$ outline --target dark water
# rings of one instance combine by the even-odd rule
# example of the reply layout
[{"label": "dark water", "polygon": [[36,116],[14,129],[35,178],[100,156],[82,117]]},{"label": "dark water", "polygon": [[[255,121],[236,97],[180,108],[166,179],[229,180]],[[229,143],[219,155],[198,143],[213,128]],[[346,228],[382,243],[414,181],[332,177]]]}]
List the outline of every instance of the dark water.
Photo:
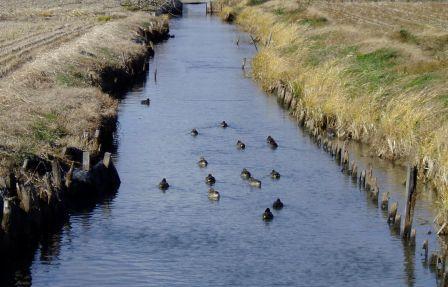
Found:
[{"label": "dark water", "polygon": [[[244,33],[202,13],[204,6],[190,6],[183,18],[172,21],[171,31],[176,37],[158,46],[146,83],[128,94],[120,106],[116,164],[122,179],[122,185],[116,197],[88,211],[73,215],[61,232],[48,239],[36,253],[28,277],[17,275],[18,280],[31,280],[34,286],[338,286],[436,286],[435,276],[424,266],[420,242],[429,237],[432,249],[436,246],[433,237],[424,234],[433,227],[423,219],[433,216],[427,200],[419,201],[416,212],[417,244],[415,250],[405,247],[401,239],[390,231],[384,215],[350,179],[342,174],[330,156],[316,147],[272,97],[266,97],[252,80],[244,77],[240,67],[242,58],[251,58],[255,52]],[[391,191],[393,200],[399,200],[402,213],[404,171],[400,168],[365,156],[360,148],[353,150],[360,163],[374,162],[381,189]],[[219,202],[209,202],[204,178],[210,172],[217,178],[216,189],[222,194]],[[269,223],[261,221],[261,214],[278,196],[285,204],[285,209],[274,213],[275,219]],[[238,175],[244,166],[263,182],[261,190],[250,188]],[[274,151],[267,147],[265,139],[269,134],[276,138],[280,147]],[[172,187],[166,192],[159,191],[156,184],[165,176]],[[279,181],[272,180],[267,176],[273,167],[283,175]],[[202,171],[196,164],[200,156],[205,156],[210,164]],[[234,146],[238,138],[247,144],[246,151],[240,151]],[[201,134],[193,139],[188,133],[194,126]],[[224,119],[231,125],[225,130],[216,126]],[[152,100],[150,107],[140,105],[140,101],[148,97]],[[239,48],[233,43],[239,34],[241,39]],[[152,74],[156,66],[158,71],[156,84]]]}]

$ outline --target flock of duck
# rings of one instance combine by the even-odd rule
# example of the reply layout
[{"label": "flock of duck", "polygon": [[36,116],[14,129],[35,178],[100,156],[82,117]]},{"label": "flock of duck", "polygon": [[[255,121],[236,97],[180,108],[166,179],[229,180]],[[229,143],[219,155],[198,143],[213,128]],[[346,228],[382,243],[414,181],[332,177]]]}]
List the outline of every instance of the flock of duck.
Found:
[{"label": "flock of duck", "polygon": [[[212,187],[216,182],[215,178],[212,174],[208,174],[205,178],[205,183],[210,187],[208,191],[208,198],[211,200],[220,200],[220,193]],[[247,181],[250,186],[258,188],[261,188],[261,181],[253,177],[251,173],[245,168],[241,172],[241,178]],[[266,208],[262,216],[263,220],[268,221],[273,219],[273,215],[270,208]],[[273,149],[275,149],[279,146],[272,136],[268,136],[266,140],[267,144]],[[165,191],[169,189],[169,184],[164,177],[159,184],[159,190]],[[277,200],[273,203],[272,208],[278,210],[283,208],[283,203],[278,197]],[[201,157],[197,163],[200,168],[206,168],[208,164],[207,160],[203,157]],[[279,172],[273,169],[270,174],[271,178],[276,180],[280,179],[281,176]],[[244,150],[247,146],[239,139],[236,144],[237,149]],[[199,135],[198,129],[192,129],[190,132],[191,136],[195,137]],[[220,123],[220,128],[227,128],[228,124],[224,121]],[[142,104],[145,104],[142,100]]]}]

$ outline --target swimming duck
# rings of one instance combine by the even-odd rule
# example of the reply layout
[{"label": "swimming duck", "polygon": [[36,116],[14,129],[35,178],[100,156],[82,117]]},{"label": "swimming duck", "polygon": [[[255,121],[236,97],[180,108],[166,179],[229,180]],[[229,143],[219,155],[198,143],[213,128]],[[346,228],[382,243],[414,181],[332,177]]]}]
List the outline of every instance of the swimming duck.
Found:
[{"label": "swimming duck", "polygon": [[223,120],[220,124],[221,127],[223,128],[227,128],[228,126],[228,124],[224,121]]},{"label": "swimming duck", "polygon": [[164,191],[168,189],[169,187],[169,185],[165,178],[163,178],[161,182],[159,184],[159,189],[163,190]]},{"label": "swimming duck", "polygon": [[242,141],[238,140],[236,146],[237,144],[237,148],[240,149],[244,150],[246,146],[245,145]]},{"label": "swimming duck", "polygon": [[251,173],[245,168],[244,167],[241,173],[241,177],[246,180],[250,178],[251,177]]},{"label": "swimming duck", "polygon": [[268,221],[272,220],[274,217],[269,208],[266,208],[265,213],[264,211],[262,218],[263,216],[263,220]]},{"label": "swimming duck", "polygon": [[275,149],[279,146],[278,145],[274,139],[270,136],[267,137],[267,142],[270,146],[271,148]]},{"label": "swimming duck", "polygon": [[210,185],[211,185],[215,184],[216,180],[211,174],[207,174],[209,175],[205,178],[205,182]]},{"label": "swimming duck", "polygon": [[200,160],[198,162],[199,167],[203,168],[207,167],[208,164],[207,159],[206,161],[204,157],[200,157]]},{"label": "swimming duck", "polygon": [[218,200],[220,199],[220,195],[218,191],[217,191],[212,188],[211,187],[208,191],[208,198],[211,200]]},{"label": "swimming duck", "polygon": [[277,199],[273,204],[273,208],[277,210],[281,209],[283,208],[283,204],[279,198],[277,198]]},{"label": "swimming duck", "polygon": [[275,179],[279,179],[281,177],[280,173],[275,170],[272,170],[270,176],[271,174],[271,178]]},{"label": "swimming duck", "polygon": [[148,98],[146,99],[141,101],[141,104],[144,105],[148,105],[149,107],[150,103],[150,99]]},{"label": "swimming duck", "polygon": [[197,130],[195,128],[191,130],[190,134],[193,136],[197,136],[199,134]]},{"label": "swimming duck", "polygon": [[250,185],[254,187],[261,188],[261,181],[252,177],[251,176],[248,180]]}]

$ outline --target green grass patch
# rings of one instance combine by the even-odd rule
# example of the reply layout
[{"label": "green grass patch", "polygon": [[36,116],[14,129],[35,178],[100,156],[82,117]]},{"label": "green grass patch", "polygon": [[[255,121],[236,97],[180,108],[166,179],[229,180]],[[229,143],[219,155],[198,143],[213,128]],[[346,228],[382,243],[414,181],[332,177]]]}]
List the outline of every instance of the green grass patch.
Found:
[{"label": "green grass patch", "polygon": [[358,54],[355,59],[351,67],[347,71],[355,80],[357,87],[367,87],[367,91],[371,92],[391,84],[398,76],[398,72],[393,68],[396,67],[399,55],[397,51],[392,49],[383,48],[373,52],[364,54]]},{"label": "green grass patch", "polygon": [[112,20],[112,17],[108,15],[100,15],[102,16],[98,16],[97,19],[98,22],[108,22]]},{"label": "green grass patch", "polygon": [[412,89],[410,88],[415,88],[420,89],[418,88],[423,88],[429,84],[431,82],[438,79],[438,76],[433,73],[424,73],[426,74],[419,75],[416,77],[412,79],[407,83],[406,82],[405,88]]},{"label": "green grass patch", "polygon": [[249,0],[248,3],[249,6],[253,6],[260,5],[270,0]]},{"label": "green grass patch", "polygon": [[274,10],[273,13],[278,16],[282,16],[285,15],[285,11],[284,8],[278,8]]},{"label": "green grass patch", "polygon": [[326,24],[327,24],[328,20],[324,17],[317,17],[313,18],[305,18],[301,20],[299,20],[299,24],[309,26],[315,27],[322,26]]},{"label": "green grass patch", "polygon": [[49,143],[53,143],[61,138],[66,135],[66,131],[62,127],[57,124],[57,115],[53,113],[47,113],[37,120],[32,126],[32,133],[34,138],[39,141]]},{"label": "green grass patch", "polygon": [[409,43],[418,44],[418,42],[417,37],[407,30],[406,29],[402,29],[398,32],[399,36],[399,39],[403,42]]}]

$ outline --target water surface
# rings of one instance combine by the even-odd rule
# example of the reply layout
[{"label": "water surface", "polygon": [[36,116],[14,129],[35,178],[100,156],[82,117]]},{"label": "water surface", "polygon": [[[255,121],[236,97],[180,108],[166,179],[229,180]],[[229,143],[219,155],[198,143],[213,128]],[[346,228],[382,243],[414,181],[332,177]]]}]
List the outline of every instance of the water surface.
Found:
[{"label": "water surface", "polygon": [[[416,216],[418,234],[416,250],[406,248],[399,236],[394,235],[386,224],[384,215],[348,177],[344,176],[329,155],[316,147],[285,111],[281,109],[274,98],[265,96],[252,80],[244,76],[241,66],[242,58],[252,58],[255,52],[246,35],[233,26],[222,23],[216,18],[204,15],[205,6],[188,6],[183,18],[172,20],[171,31],[175,38],[157,46],[155,58],[151,60],[147,82],[129,92],[120,105],[115,162],[123,182],[116,197],[90,210],[72,215],[69,223],[43,246],[51,245],[56,252],[37,251],[29,273],[33,286],[346,286],[435,286],[435,276],[424,267],[420,246],[431,226],[422,219],[432,216],[428,201],[419,201]],[[375,172],[379,176],[381,189],[393,192],[391,199],[403,202],[403,169],[375,159]],[[274,212],[275,219],[267,224],[261,220],[261,214],[278,196],[286,204],[283,210]],[[204,177],[211,172],[217,179],[216,189],[222,194],[219,202],[209,202]],[[262,180],[262,189],[253,189],[240,178],[240,170],[245,167]],[[269,149],[264,139],[271,134],[280,145],[276,151]],[[166,192],[158,191],[157,184],[165,176],[172,187]],[[365,164],[374,161],[358,150],[354,150],[359,162]],[[196,163],[201,155],[211,163],[206,169],[199,169]],[[268,176],[272,168],[283,174],[279,181],[273,181]],[[246,151],[236,150],[235,143],[239,138],[247,144]],[[190,128],[198,128],[200,135],[194,138],[189,135]],[[222,130],[217,124],[225,119],[231,127]],[[150,97],[151,107],[140,105],[140,100]],[[234,44],[237,37],[241,38],[239,48]],[[152,72],[157,68],[157,83]]]}]

